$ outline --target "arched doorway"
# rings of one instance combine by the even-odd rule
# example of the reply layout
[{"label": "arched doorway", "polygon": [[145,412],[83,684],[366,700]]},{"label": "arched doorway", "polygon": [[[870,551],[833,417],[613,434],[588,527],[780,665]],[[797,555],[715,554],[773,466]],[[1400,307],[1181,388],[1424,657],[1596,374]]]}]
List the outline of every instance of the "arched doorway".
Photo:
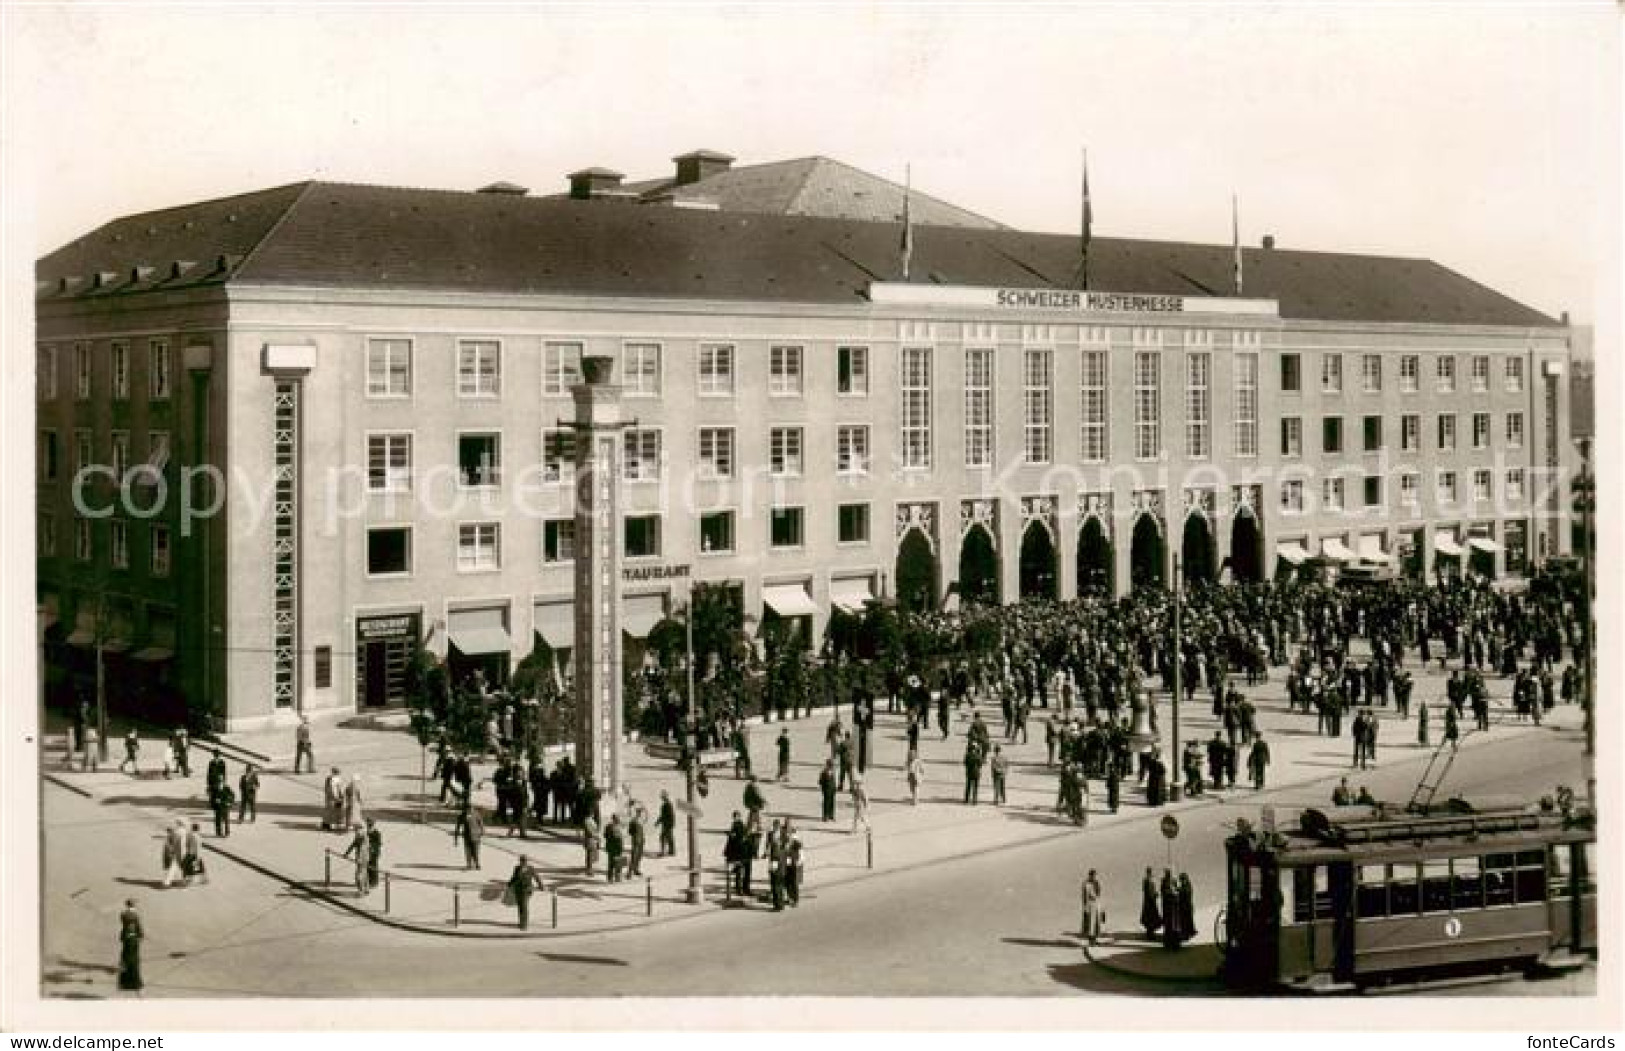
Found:
[{"label": "arched doorway", "polygon": [[999,560],[990,532],[981,523],[971,527],[962,540],[958,571],[958,591],[962,602],[995,605],[1000,604]]},{"label": "arched doorway", "polygon": [[894,574],[898,607],[905,612],[931,610],[936,607],[938,567],[936,554],[922,530],[915,528],[908,531],[899,545]]},{"label": "arched doorway", "polygon": [[1211,528],[1205,515],[1192,514],[1187,517],[1184,527],[1181,548],[1182,571],[1185,584],[1205,584],[1215,582],[1217,574],[1215,544]]},{"label": "arched doorway", "polygon": [[1103,590],[1109,595],[1112,591],[1114,563],[1112,546],[1099,519],[1091,515],[1085,522],[1080,532],[1077,547],[1077,589],[1080,597],[1092,589]]},{"label": "arched doorway", "polygon": [[1250,508],[1243,508],[1233,518],[1229,560],[1233,581],[1239,583],[1253,583],[1263,580],[1263,539],[1257,520]]},{"label": "arched doorway", "polygon": [[1160,526],[1156,518],[1149,514],[1142,514],[1137,520],[1133,531],[1131,545],[1131,587],[1165,587],[1164,567],[1165,559],[1164,540]]},{"label": "arched doorway", "polygon": [[1035,598],[1052,600],[1058,597],[1058,578],[1055,546],[1047,527],[1039,521],[1034,521],[1028,525],[1023,536],[1020,554],[1020,594],[1022,599]]}]

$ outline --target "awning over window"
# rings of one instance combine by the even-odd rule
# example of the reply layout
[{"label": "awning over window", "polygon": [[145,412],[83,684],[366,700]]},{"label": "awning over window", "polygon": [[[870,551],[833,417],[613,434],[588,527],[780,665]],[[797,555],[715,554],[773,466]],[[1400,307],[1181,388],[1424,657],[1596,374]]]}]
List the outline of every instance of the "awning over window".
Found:
[{"label": "awning over window", "polygon": [[872,600],[871,577],[841,579],[831,580],[830,593],[832,605],[850,613],[861,613],[868,602]]},{"label": "awning over window", "polygon": [[1483,537],[1473,537],[1469,539],[1469,546],[1476,550],[1488,553],[1494,553],[1501,550],[1501,545],[1495,541],[1491,539]]},{"label": "awning over window", "polygon": [[553,650],[573,648],[574,643],[574,606],[571,600],[538,602],[533,607],[534,631],[541,636]]},{"label": "awning over window", "polygon": [[145,662],[159,662],[171,659],[174,655],[175,647],[175,628],[172,616],[154,614],[149,616],[150,635],[145,645],[133,654],[133,660]]},{"label": "awning over window", "polygon": [[1434,534],[1434,547],[1436,552],[1449,556],[1458,557],[1463,553],[1463,549],[1452,534],[1442,532]]},{"label": "awning over window", "polygon": [[806,590],[806,584],[774,584],[763,586],[763,601],[766,606],[782,617],[809,616],[817,614],[817,608]]},{"label": "awning over window", "polygon": [[1278,557],[1294,566],[1301,565],[1309,558],[1309,552],[1301,541],[1294,540],[1278,543],[1276,548]]},{"label": "awning over window", "polygon": [[657,624],[666,617],[666,593],[648,594],[623,596],[622,605],[621,627],[623,632],[636,638],[646,638]]},{"label": "awning over window", "polygon": [[1357,556],[1351,551],[1340,537],[1328,537],[1321,540],[1321,551],[1324,556],[1339,562],[1346,562],[1353,561]]},{"label": "awning over window", "polygon": [[1383,549],[1383,539],[1382,535],[1368,534],[1360,537],[1359,544],[1359,556],[1364,561],[1380,563],[1387,563],[1391,561],[1390,557]]},{"label": "awning over window", "polygon": [[506,623],[506,611],[504,607],[488,607],[475,609],[451,611],[447,632],[452,646],[465,656],[474,656],[509,652],[512,646]]}]

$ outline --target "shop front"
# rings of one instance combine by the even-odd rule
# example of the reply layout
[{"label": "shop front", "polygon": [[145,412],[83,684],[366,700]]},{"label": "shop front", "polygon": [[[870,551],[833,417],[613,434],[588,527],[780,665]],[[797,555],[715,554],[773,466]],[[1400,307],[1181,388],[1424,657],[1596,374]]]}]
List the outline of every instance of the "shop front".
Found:
[{"label": "shop front", "polygon": [[503,685],[508,681],[513,647],[509,627],[509,607],[505,604],[455,609],[449,611],[447,626],[449,675],[454,686],[469,685],[478,677],[488,688]]},{"label": "shop front", "polygon": [[407,702],[408,669],[421,643],[421,615],[416,612],[356,616],[355,665],[357,707],[362,709],[400,706]]}]

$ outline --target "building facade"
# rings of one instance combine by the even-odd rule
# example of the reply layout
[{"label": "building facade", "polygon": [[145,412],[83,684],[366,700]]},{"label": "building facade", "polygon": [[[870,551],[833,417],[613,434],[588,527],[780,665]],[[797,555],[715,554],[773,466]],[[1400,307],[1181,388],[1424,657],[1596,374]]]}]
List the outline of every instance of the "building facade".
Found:
[{"label": "building facade", "polygon": [[622,398],[620,624],[635,637],[686,603],[691,582],[731,584],[753,628],[786,617],[816,641],[834,610],[882,597],[912,605],[1073,595],[1171,580],[1175,556],[1192,580],[1259,580],[1312,560],[1512,574],[1568,549],[1568,328],[1431,263],[1247,248],[1244,292],[1226,295],[1231,248],[1098,240],[1089,245],[1094,292],[1067,289],[1078,240],[1004,230],[916,229],[912,281],[898,280],[896,224],[797,217],[731,217],[622,201],[388,189],[311,183],[117,221],[39,263],[39,597],[52,631],[46,654],[58,690],[82,681],[95,649],[120,668],[119,688],[197,710],[232,730],[400,704],[404,666],[419,645],[445,655],[456,673],[501,678],[542,639],[569,662],[576,596],[573,395],[583,356],[613,357]]}]

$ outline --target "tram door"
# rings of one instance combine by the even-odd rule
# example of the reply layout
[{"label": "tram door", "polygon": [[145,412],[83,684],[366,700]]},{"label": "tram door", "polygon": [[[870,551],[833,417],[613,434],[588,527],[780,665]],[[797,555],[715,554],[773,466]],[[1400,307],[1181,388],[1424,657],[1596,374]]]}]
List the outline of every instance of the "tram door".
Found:
[{"label": "tram door", "polygon": [[1225,939],[1227,978],[1234,986],[1263,987],[1277,981],[1279,964],[1280,914],[1279,875],[1276,867],[1271,860],[1262,860],[1262,864],[1252,864],[1232,856],[1230,863]]},{"label": "tram door", "polygon": [[1355,936],[1354,911],[1354,869],[1350,862],[1337,862],[1328,866],[1333,910],[1334,965],[1333,976],[1340,981],[1352,981],[1354,974]]}]

